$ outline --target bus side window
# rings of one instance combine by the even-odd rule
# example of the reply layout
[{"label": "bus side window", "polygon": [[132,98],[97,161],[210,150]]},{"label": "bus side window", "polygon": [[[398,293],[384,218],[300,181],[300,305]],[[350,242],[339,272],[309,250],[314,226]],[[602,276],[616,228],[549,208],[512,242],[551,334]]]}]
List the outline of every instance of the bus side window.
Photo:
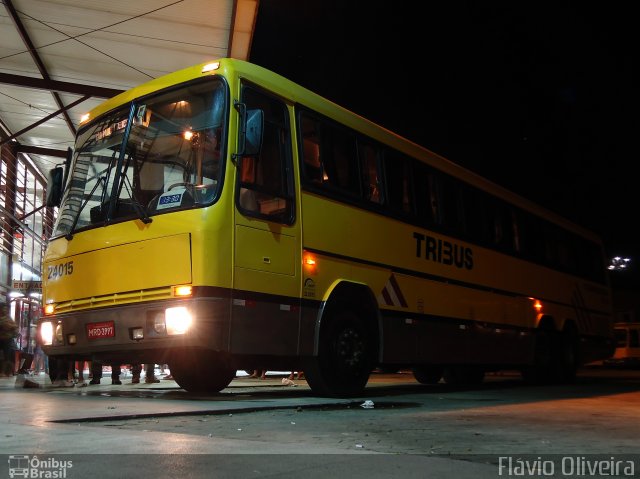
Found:
[{"label": "bus side window", "polygon": [[371,145],[360,140],[357,145],[359,158],[361,163],[364,192],[365,199],[378,204],[382,203],[381,184],[378,149]]},{"label": "bus side window", "polygon": [[484,245],[488,242],[490,234],[488,230],[487,211],[487,205],[488,199],[486,194],[482,191],[470,186],[466,186],[462,191],[464,198],[464,230],[470,239]]},{"label": "bus side window", "polygon": [[410,189],[411,182],[410,163],[407,157],[397,152],[387,149],[384,153],[384,174],[386,186],[386,202],[393,211],[405,214],[412,214],[412,197]]},{"label": "bus side window", "polygon": [[301,114],[302,148],[303,172],[306,179],[312,183],[320,186],[327,178],[323,171],[321,159],[320,146],[317,121]]},{"label": "bus side window", "polygon": [[322,170],[320,160],[320,153],[319,144],[309,139],[305,138],[303,141],[304,149],[304,155],[305,169],[308,179],[312,182],[318,184],[322,184]]},{"label": "bus side window", "polygon": [[433,219],[434,223],[441,226],[443,223],[442,188],[442,183],[433,171],[428,175],[429,195],[428,199],[431,216]]},{"label": "bus side window", "polygon": [[493,227],[493,233],[492,238],[494,245],[501,246],[505,243],[505,237],[506,233],[505,229],[505,224],[504,211],[494,200],[492,213]]},{"label": "bus side window", "polygon": [[432,184],[430,180],[431,174],[431,169],[419,162],[414,162],[414,171],[413,182],[415,194],[415,207],[419,220],[427,225],[433,225],[435,222],[434,211],[432,207]]},{"label": "bus side window", "polygon": [[639,333],[638,329],[630,329],[629,332],[629,347],[632,348],[636,348],[640,347],[639,337]]},{"label": "bus side window", "polygon": [[522,245],[521,240],[522,230],[521,221],[519,213],[514,209],[510,209],[511,224],[512,228],[513,238],[513,248],[516,253],[522,254]]},{"label": "bus side window", "polygon": [[339,190],[343,193],[359,197],[361,193],[360,180],[360,175],[358,170],[356,144],[355,137],[345,129],[334,126],[327,123],[323,125],[323,133],[321,150],[323,153],[323,164],[328,175],[328,182],[335,188]]}]

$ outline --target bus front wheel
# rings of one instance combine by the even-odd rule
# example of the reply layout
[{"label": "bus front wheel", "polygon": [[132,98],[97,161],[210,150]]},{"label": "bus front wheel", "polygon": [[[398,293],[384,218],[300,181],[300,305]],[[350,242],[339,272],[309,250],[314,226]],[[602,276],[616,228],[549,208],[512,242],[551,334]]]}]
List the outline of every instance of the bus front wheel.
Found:
[{"label": "bus front wheel", "polygon": [[321,328],[318,355],[313,357],[308,360],[304,370],[306,378],[313,392],[322,396],[337,397],[350,397],[362,394],[374,365],[375,352],[374,348],[375,342],[371,332],[360,317],[354,312],[350,310],[341,310],[328,315]]},{"label": "bus front wheel", "polygon": [[227,387],[235,377],[236,371],[222,354],[216,353],[202,353],[196,354],[183,355],[171,361],[169,365],[171,374],[178,385],[182,388],[189,392],[202,393],[216,393]]},{"label": "bus front wheel", "polygon": [[[54,357],[50,357],[48,362],[49,376],[51,383],[54,383],[58,378],[58,372],[63,370],[59,367],[60,363],[60,360]],[[65,377],[66,379],[66,374]]]}]

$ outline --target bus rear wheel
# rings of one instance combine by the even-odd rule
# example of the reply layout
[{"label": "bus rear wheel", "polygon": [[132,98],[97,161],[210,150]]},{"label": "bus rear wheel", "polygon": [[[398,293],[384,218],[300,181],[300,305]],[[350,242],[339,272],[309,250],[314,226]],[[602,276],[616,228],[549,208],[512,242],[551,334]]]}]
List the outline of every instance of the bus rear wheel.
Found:
[{"label": "bus rear wheel", "polygon": [[570,329],[558,335],[556,340],[556,344],[554,350],[555,378],[555,382],[561,384],[573,383],[576,379],[578,364],[578,344],[577,335],[574,330]]},{"label": "bus rear wheel", "polygon": [[452,385],[460,385],[471,386],[480,384],[484,381],[485,371],[481,367],[471,366],[452,366],[445,369],[443,376],[445,383]]},{"label": "bus rear wheel", "polygon": [[231,366],[227,358],[223,354],[212,352],[202,352],[200,353],[184,354],[169,363],[171,374],[178,385],[182,388],[189,392],[202,393],[216,393],[227,387],[234,378],[237,370]]},{"label": "bus rear wheel", "polygon": [[442,377],[444,372],[444,368],[437,366],[421,366],[415,367],[412,371],[416,380],[422,384],[437,384]]},{"label": "bus rear wheel", "polygon": [[351,397],[361,394],[367,383],[374,364],[375,353],[373,336],[360,317],[354,312],[350,310],[342,310],[329,315],[321,329],[318,355],[308,360],[304,369],[307,381],[313,392],[321,396],[336,397]]},{"label": "bus rear wheel", "polygon": [[578,365],[578,346],[577,334],[572,328],[561,333],[554,331],[538,331],[536,337],[534,360],[533,364],[522,370],[522,376],[527,383],[536,385],[547,384],[565,384],[575,381]]}]

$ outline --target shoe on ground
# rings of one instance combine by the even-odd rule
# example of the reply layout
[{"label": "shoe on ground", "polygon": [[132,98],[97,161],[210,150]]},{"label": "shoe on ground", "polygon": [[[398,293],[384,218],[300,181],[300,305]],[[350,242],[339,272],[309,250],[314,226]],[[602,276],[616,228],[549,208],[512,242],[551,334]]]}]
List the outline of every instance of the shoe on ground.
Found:
[{"label": "shoe on ground", "polygon": [[131,384],[136,384],[140,383],[140,379],[136,377],[134,377],[133,379],[132,377]]},{"label": "shoe on ground", "polygon": [[160,381],[160,380],[154,377],[148,377],[145,379],[145,383],[149,384],[154,383],[159,383]]},{"label": "shoe on ground", "polygon": [[94,378],[88,383],[91,385],[99,385],[100,383],[100,379]]},{"label": "shoe on ground", "polygon": [[80,381],[76,383],[76,386],[79,387],[87,387],[87,383],[83,380],[84,381]]},{"label": "shoe on ground", "polygon": [[67,380],[57,380],[52,383],[53,388],[54,387],[74,387],[75,383],[73,381]]},{"label": "shoe on ground", "polygon": [[122,385],[122,384],[121,380],[117,379],[113,379],[112,381],[112,385]]},{"label": "shoe on ground", "polygon": [[169,380],[174,380],[174,377],[173,376],[169,374],[169,375],[166,376],[162,379]]}]

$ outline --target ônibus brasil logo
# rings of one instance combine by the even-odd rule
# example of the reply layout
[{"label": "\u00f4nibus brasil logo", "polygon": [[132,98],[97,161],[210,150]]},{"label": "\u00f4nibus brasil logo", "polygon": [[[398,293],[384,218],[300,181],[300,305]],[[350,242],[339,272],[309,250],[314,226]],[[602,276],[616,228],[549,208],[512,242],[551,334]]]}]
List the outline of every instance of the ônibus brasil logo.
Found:
[{"label": "\u00f4nibus brasil logo", "polygon": [[38,456],[20,455],[9,455],[8,461],[10,478],[21,477],[27,478],[50,479],[62,479],[67,478],[67,470],[73,467],[71,460],[61,460],[53,458],[38,458]]}]

